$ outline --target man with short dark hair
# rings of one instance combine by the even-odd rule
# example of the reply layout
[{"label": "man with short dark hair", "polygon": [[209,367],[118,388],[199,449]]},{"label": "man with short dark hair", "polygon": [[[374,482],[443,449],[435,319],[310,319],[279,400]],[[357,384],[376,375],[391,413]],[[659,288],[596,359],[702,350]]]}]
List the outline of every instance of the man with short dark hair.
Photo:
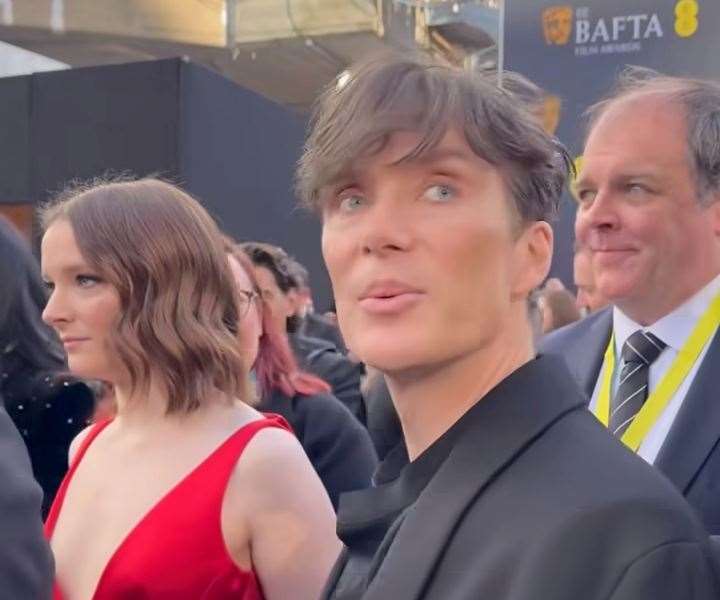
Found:
[{"label": "man with short dark hair", "polygon": [[307,336],[297,330],[301,321],[297,312],[301,283],[297,280],[299,263],[295,261],[280,247],[261,242],[246,242],[240,245],[255,267],[255,275],[258,280],[261,296],[267,304],[274,319],[281,330],[287,330],[289,342],[299,365],[303,369],[318,376],[330,385],[334,396],[343,403],[362,424],[366,425],[366,412],[360,388],[362,371],[363,366],[350,360],[331,342],[323,339]]},{"label": "man with short dark hair", "polygon": [[720,350],[720,196],[720,83],[663,76],[647,70],[632,68],[623,75],[616,91],[591,110],[591,121],[576,191],[579,202],[576,230],[579,245],[590,255],[597,291],[615,306],[545,338],[542,350],[564,355],[573,374],[591,399],[590,408],[623,442],[670,479],[696,510],[709,532],[720,535],[720,408],[718,401]]},{"label": "man with short dark hair", "polygon": [[720,589],[713,573],[708,538],[687,504],[671,485],[613,438],[586,409],[586,401],[559,357],[535,356],[528,314],[527,296],[546,278],[552,254],[552,231],[547,221],[554,215],[568,172],[568,155],[512,97],[487,79],[422,59],[392,56],[366,61],[320,98],[298,173],[298,187],[304,201],[322,214],[322,248],[333,286],[340,326],[348,345],[363,361],[383,372],[402,425],[405,443],[389,453],[376,474],[374,488],[343,495],[338,512],[338,533],[346,547],[323,594],[326,599],[401,600],[671,600],[717,599]]}]

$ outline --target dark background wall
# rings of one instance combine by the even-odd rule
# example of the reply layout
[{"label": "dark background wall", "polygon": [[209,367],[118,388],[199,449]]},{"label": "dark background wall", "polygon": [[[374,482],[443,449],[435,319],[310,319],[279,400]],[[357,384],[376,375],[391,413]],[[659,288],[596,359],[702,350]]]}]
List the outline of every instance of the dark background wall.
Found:
[{"label": "dark background wall", "polygon": [[26,203],[31,200],[30,185],[31,185],[30,136],[31,77],[9,77],[0,79],[0,204],[17,204]]},{"label": "dark background wall", "polygon": [[321,309],[330,302],[329,285],[320,254],[319,226],[315,218],[296,209],[292,186],[293,169],[302,147],[304,124],[294,113],[203,68],[181,59],[75,69],[0,80],[0,140],[4,152],[0,167],[0,204],[42,203],[73,179],[87,179],[110,172],[143,175],[155,174],[173,180],[200,199],[229,234],[241,240],[256,239],[280,244],[310,268],[317,304]]},{"label": "dark background wall", "polygon": [[227,230],[239,239],[267,241],[283,246],[311,270],[312,283],[319,309],[325,307],[329,301],[329,285],[320,254],[320,227],[318,219],[295,206],[292,190],[294,166],[301,153],[306,124],[282,107],[240,87],[212,71],[187,65],[181,71],[180,171],[187,189],[202,198],[206,205]]}]

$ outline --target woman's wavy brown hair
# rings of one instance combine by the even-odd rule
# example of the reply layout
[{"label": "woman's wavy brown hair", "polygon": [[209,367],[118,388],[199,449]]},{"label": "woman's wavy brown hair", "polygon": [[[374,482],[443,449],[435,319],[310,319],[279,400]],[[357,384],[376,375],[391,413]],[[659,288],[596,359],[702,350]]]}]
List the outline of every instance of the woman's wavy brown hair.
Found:
[{"label": "woman's wavy brown hair", "polygon": [[133,390],[147,391],[152,376],[158,378],[167,393],[167,413],[191,412],[219,390],[231,402],[236,398],[251,399],[248,371],[242,355],[234,284],[224,250],[222,237],[215,222],[197,201],[174,185],[152,178],[133,181],[103,181],[73,186],[41,210],[40,217],[44,232],[60,218],[70,223],[84,259],[117,289],[121,304],[121,313],[112,344],[129,373]]}]

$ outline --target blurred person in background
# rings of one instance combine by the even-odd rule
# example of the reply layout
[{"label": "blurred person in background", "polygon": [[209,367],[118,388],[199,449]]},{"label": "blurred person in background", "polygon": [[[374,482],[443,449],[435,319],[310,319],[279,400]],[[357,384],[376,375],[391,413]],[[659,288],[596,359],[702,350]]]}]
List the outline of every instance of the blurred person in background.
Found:
[{"label": "blurred person in background", "polygon": [[581,171],[574,187],[578,203],[575,231],[578,246],[590,256],[595,285],[602,296],[613,305],[543,339],[543,351],[562,355],[590,400],[590,408],[618,439],[666,476],[688,500],[711,533],[720,535],[720,405],[718,401],[720,346],[720,90],[718,81],[666,76],[642,67],[628,67],[620,76],[614,89],[588,111],[589,124]]},{"label": "blurred person in background", "polygon": [[577,288],[576,301],[576,306],[580,310],[582,315],[585,316],[606,306],[610,303],[601,293],[596,284],[593,270],[591,252],[576,245],[576,249],[573,262],[573,274],[575,287]]},{"label": "blurred person in background", "polygon": [[259,411],[279,414],[289,422],[323,483],[335,508],[341,493],[368,487],[378,461],[368,433],[347,408],[334,397],[328,384],[315,376],[300,370],[287,340],[287,332],[278,328],[277,321],[272,317],[270,305],[260,298],[252,264],[241,247],[226,243],[232,270],[238,289],[241,318],[240,326],[248,363],[253,365],[260,398],[256,407]]},{"label": "blurred person in background", "polygon": [[304,335],[297,331],[299,320],[297,314],[299,284],[293,276],[293,261],[282,248],[261,242],[245,242],[240,246],[250,259],[254,267],[254,272],[262,298],[270,307],[272,316],[278,328],[287,331],[291,347],[301,368],[316,375],[331,385],[333,394],[343,403],[362,424],[366,425],[366,412],[360,388],[361,378],[363,371],[362,365],[352,362],[337,349],[334,344],[325,340]]},{"label": "blurred person in background", "polygon": [[294,258],[290,257],[289,269],[292,277],[298,286],[297,291],[298,303],[295,315],[297,319],[296,332],[302,336],[321,339],[330,342],[341,352],[347,356],[348,352],[338,327],[336,318],[323,314],[319,314],[315,312],[309,280],[309,274],[306,268]]},{"label": "blurred person in background", "polygon": [[92,392],[83,382],[68,374],[63,347],[52,328],[43,322],[41,315],[46,303],[47,295],[38,264],[27,243],[8,221],[0,217],[0,358],[0,393],[6,409],[19,431],[28,449],[35,477],[43,489],[43,516],[45,516],[68,467],[68,449],[73,438],[88,424],[93,412],[94,400]]},{"label": "blurred person in background", "polygon": [[45,523],[57,565],[55,600],[137,598],[279,600],[316,598],[338,549],[330,500],[298,442],[281,416],[263,416],[241,400],[253,400],[243,355],[236,290],[218,227],[200,204],[176,187],[155,179],[98,183],[70,190],[42,211],[42,271],[51,294],[42,317],[56,329],[68,353],[70,370],[81,376],[112,384],[117,416],[82,431],[71,447],[71,466]]},{"label": "blurred person in background", "polygon": [[566,288],[546,287],[539,292],[538,305],[542,315],[542,333],[544,334],[574,322],[581,318],[581,314],[575,304],[575,297]]}]

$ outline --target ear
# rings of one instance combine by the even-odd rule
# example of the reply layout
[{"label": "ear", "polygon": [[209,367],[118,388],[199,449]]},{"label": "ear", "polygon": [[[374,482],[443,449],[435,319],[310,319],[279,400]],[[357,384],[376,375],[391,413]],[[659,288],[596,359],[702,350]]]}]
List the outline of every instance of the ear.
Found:
[{"label": "ear", "polygon": [[516,242],[513,269],[514,275],[511,292],[513,300],[524,299],[545,280],[549,271],[553,252],[553,232],[551,226],[546,221],[537,221],[529,224],[520,235]]},{"label": "ear", "polygon": [[292,288],[285,294],[286,302],[286,317],[289,317],[298,314],[299,301],[300,299],[299,294],[297,290]]},{"label": "ear", "polygon": [[712,224],[713,230],[716,236],[720,236],[720,192],[716,192],[710,200],[710,204],[708,204],[708,208],[709,214]]}]

